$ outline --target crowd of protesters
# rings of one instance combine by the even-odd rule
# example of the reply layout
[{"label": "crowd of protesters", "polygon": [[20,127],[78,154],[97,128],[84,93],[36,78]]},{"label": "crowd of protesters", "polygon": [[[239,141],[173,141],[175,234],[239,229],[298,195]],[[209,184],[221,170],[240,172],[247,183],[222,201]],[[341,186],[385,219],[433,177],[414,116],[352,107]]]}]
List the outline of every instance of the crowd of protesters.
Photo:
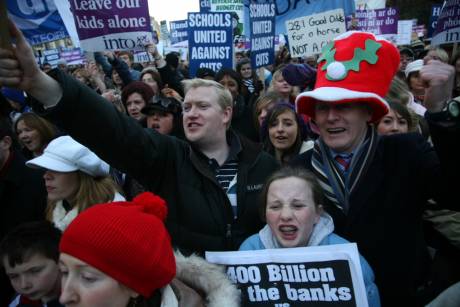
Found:
[{"label": "crowd of protesters", "polygon": [[[131,51],[95,53],[86,65],[71,67],[62,62],[58,68],[37,65],[31,48],[13,24],[11,33],[16,40],[14,51],[0,48],[0,199],[1,209],[0,252],[2,268],[0,306],[239,306],[239,294],[222,269],[203,260],[204,251],[231,251],[357,243],[369,306],[458,306],[460,274],[460,217],[456,191],[460,178],[460,167],[456,161],[460,153],[460,56],[439,47],[399,48],[366,32],[348,32],[334,39],[334,51],[323,57],[292,58],[284,46],[275,55],[274,64],[259,71],[252,67],[248,53],[238,53],[235,69],[228,67],[216,72],[205,68],[197,70],[196,78],[190,79],[187,65],[176,52],[162,56],[154,44],[147,47],[153,62],[134,63]],[[353,55],[357,48],[366,49],[369,43],[379,47],[359,61]],[[347,69],[341,62],[358,61],[358,70]]]}]

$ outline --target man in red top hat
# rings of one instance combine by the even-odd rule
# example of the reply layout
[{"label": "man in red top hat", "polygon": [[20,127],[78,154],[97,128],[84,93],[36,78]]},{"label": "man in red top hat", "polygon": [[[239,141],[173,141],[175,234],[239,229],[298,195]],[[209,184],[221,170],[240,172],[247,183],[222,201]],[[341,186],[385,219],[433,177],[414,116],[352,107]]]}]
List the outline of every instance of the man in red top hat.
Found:
[{"label": "man in red top hat", "polygon": [[384,306],[415,305],[422,303],[420,290],[428,280],[430,259],[424,241],[421,225],[421,214],[428,199],[433,198],[441,205],[457,207],[455,202],[446,202],[458,182],[459,170],[455,160],[459,155],[458,147],[455,143],[459,138],[460,119],[458,115],[458,105],[450,101],[454,68],[438,61],[430,61],[420,72],[428,91],[424,103],[428,110],[426,118],[429,123],[435,149],[418,135],[410,134],[379,137],[373,124],[383,117],[388,111],[388,103],[383,99],[399,66],[399,52],[390,42],[377,39],[373,34],[361,32],[347,32],[337,37],[325,47],[319,61],[315,89],[297,96],[296,105],[298,112],[310,116],[319,128],[320,136],[312,150],[300,156],[294,164],[310,169],[316,174],[326,195],[326,208],[333,217],[337,233],[358,244],[358,248],[373,267]]}]

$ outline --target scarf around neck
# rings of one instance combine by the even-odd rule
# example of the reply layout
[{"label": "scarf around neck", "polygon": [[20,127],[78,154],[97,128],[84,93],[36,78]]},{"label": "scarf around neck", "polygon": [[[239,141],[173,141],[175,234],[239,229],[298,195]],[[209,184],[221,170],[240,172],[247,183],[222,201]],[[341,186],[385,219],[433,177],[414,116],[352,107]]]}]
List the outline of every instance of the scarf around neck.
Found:
[{"label": "scarf around neck", "polygon": [[251,94],[254,93],[255,89],[254,83],[252,79],[243,79],[243,82],[245,86],[246,86],[248,90]]},{"label": "scarf around neck", "polygon": [[350,206],[349,201],[350,195],[356,188],[360,180],[364,175],[373,159],[378,143],[378,135],[375,128],[372,124],[368,129],[364,141],[358,147],[352,157],[348,171],[343,173],[331,153],[328,147],[321,138],[316,141],[313,150],[311,162],[313,170],[322,188],[327,199],[347,214]]}]

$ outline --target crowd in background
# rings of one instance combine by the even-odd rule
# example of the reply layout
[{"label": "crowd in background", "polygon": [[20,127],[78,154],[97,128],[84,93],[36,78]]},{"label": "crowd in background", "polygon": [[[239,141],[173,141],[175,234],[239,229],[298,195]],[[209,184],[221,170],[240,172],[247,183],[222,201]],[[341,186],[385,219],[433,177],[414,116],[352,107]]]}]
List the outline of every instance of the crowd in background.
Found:
[{"label": "crowd in background", "polygon": [[[216,72],[206,68],[198,69],[195,80],[190,78],[187,63],[175,52],[162,56],[153,44],[147,48],[154,62],[135,63],[130,51],[97,53],[84,65],[69,66],[62,60],[56,70],[46,63],[39,67],[62,86],[62,100],[45,103],[48,87],[43,87],[43,98],[12,87],[2,86],[0,98],[0,200],[1,206],[0,255],[6,274],[2,273],[1,307],[15,299],[17,306],[29,306],[38,300],[51,306],[71,303],[73,299],[67,290],[61,293],[61,281],[72,280],[71,269],[83,261],[110,275],[127,287],[109,306],[154,306],[167,296],[154,291],[150,302],[137,299],[168,284],[177,297],[184,283],[191,287],[190,275],[179,275],[187,257],[172,254],[171,245],[187,255],[212,250],[243,250],[337,244],[357,241],[370,306],[425,305],[460,280],[460,217],[455,189],[442,196],[439,191],[416,190],[421,187],[431,186],[431,182],[418,182],[427,178],[436,179],[452,161],[445,151],[457,154],[458,124],[439,128],[427,114],[431,108],[428,82],[423,70],[433,62],[453,67],[453,85],[446,97],[460,96],[460,53],[453,54],[450,48],[423,46],[399,48],[400,61],[389,79],[389,90],[382,98],[388,102],[388,112],[366,121],[363,146],[353,147],[352,156],[341,156],[348,163],[334,162],[327,167],[325,145],[342,140],[322,141],[324,133],[338,134],[343,131],[324,131],[325,123],[338,114],[351,122],[349,104],[324,105],[316,102],[314,111],[299,112],[299,103],[318,88],[318,55],[293,59],[284,45],[275,55],[274,64],[260,69],[251,68],[250,52],[237,52],[235,68],[224,68]],[[295,245],[284,244],[279,238],[290,238],[300,225],[279,226],[281,207],[291,192],[315,204],[301,222],[316,228],[300,230],[321,237],[312,243],[309,237]],[[223,114],[218,117],[230,129],[221,130],[205,97],[215,97],[202,89],[215,90]],[[155,251],[162,260],[155,272],[142,256],[123,255],[128,248],[141,255]],[[415,263],[412,268],[397,272],[375,254],[386,250],[400,270],[408,263]],[[334,172],[345,181],[341,195],[330,196],[326,187],[340,190],[340,184],[330,178]],[[46,264],[23,273],[17,268],[31,259]],[[226,276],[215,267],[216,275],[201,277],[214,283],[225,283]],[[128,275],[141,276],[144,269],[159,283],[131,279]],[[100,250],[94,247],[97,237],[110,243],[112,249]],[[402,242],[395,243],[398,233],[409,241],[410,252],[404,253]],[[80,275],[88,284],[99,278],[98,272]],[[228,306],[233,306],[236,293],[230,284],[223,284],[230,291]],[[386,206],[368,209],[358,198]],[[212,301],[210,290],[198,287],[197,293]],[[296,220],[305,209],[301,205],[291,207]],[[398,288],[414,290],[405,298],[398,297]],[[110,232],[114,224],[130,244]],[[224,153],[212,147],[223,140],[228,148]],[[113,209],[112,201],[122,201],[127,207]],[[155,243],[156,247],[136,250],[146,244],[143,240]],[[456,180],[459,174],[447,171],[447,178]],[[21,274],[36,276],[29,284]],[[363,187],[358,194],[349,181]],[[258,207],[260,193],[263,204],[261,216]],[[373,180],[382,184],[379,188],[366,181]],[[154,209],[128,209],[152,205]],[[177,285],[170,282],[177,271]],[[211,265],[196,257],[201,266]],[[99,213],[93,205],[103,203]],[[363,176],[366,172],[374,174],[373,179]],[[118,223],[119,215],[130,218]],[[144,239],[136,233],[151,233]],[[64,258],[59,259],[59,241]],[[162,208],[166,206],[169,210],[167,219]],[[134,268],[125,264],[133,258]],[[393,221],[398,231],[390,230]],[[165,201],[145,191],[160,195]],[[402,280],[392,280],[399,273]],[[409,201],[421,206],[408,206]],[[322,123],[320,115],[327,111]]]}]

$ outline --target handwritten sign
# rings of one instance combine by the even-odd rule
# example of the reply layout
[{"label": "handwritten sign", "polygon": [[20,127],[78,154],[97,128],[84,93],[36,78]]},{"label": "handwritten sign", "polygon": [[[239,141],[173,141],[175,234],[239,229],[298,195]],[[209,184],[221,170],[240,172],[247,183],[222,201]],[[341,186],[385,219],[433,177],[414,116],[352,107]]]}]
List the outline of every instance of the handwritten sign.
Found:
[{"label": "handwritten sign", "polygon": [[289,20],[286,23],[286,27],[288,31],[288,39],[291,55],[294,57],[300,57],[317,54],[321,52],[323,46],[325,45],[335,37],[346,31],[345,20],[343,9],[337,9],[322,13]]}]

